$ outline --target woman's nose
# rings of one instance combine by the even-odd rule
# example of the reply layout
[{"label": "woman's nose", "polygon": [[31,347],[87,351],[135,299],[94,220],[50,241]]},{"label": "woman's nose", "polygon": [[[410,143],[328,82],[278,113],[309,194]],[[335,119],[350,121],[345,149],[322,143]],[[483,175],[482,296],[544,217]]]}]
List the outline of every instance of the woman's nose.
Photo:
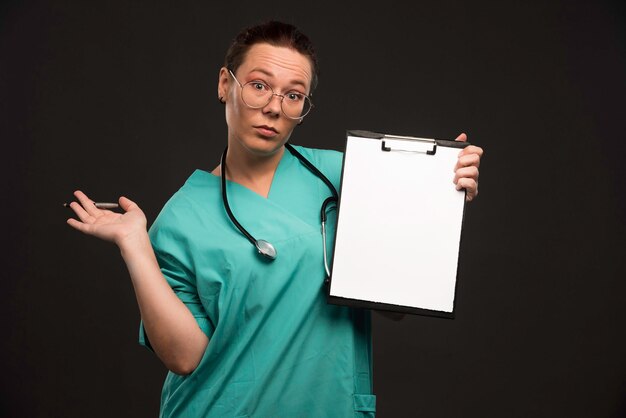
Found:
[{"label": "woman's nose", "polygon": [[280,114],[282,110],[281,105],[282,107],[282,96],[278,94],[274,93],[268,104],[263,109],[265,113],[271,113],[275,115],[279,115]]}]

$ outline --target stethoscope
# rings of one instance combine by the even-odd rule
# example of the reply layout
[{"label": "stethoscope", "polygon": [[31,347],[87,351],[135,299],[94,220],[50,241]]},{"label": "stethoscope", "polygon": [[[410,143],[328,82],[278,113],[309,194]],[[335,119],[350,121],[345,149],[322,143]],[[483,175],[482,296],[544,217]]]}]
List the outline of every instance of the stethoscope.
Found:
[{"label": "stethoscope", "polygon": [[[239,230],[257,249],[259,254],[269,260],[274,260],[277,256],[277,252],[274,246],[266,240],[254,238],[237,220],[232,211],[228,202],[226,183],[226,156],[228,147],[226,147],[221,158],[221,190],[224,207],[231,221]],[[329,205],[335,203],[335,208],[338,200],[338,192],[328,178],[322,173],[309,161],[294,148],[286,142],[285,147],[306,167],[329,187],[333,195],[325,199],[322,204],[320,214],[323,244],[323,252],[324,264],[327,275],[330,277],[330,270],[328,264],[326,250],[326,230],[325,226],[327,218],[326,213]]]}]

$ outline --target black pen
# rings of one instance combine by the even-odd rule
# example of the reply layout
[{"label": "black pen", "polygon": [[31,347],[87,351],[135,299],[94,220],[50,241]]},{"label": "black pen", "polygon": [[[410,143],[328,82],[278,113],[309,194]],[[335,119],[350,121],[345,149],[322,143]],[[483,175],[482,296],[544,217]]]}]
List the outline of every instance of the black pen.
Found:
[{"label": "black pen", "polygon": [[[97,208],[102,209],[110,209],[119,208],[119,204],[118,203],[100,202],[94,202],[94,204]],[[63,206],[66,207],[70,207],[70,203],[64,203]]]}]

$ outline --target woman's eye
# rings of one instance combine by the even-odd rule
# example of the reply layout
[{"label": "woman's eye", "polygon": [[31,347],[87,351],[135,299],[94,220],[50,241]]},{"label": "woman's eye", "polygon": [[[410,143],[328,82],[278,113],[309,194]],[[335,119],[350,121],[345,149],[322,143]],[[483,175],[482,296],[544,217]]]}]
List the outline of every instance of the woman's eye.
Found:
[{"label": "woman's eye", "polygon": [[255,90],[262,91],[267,90],[267,86],[263,83],[259,82],[253,82],[252,85],[255,89]]},{"label": "woman's eye", "polygon": [[303,94],[296,92],[290,92],[285,95],[285,97],[290,101],[297,102],[303,100],[304,96]]}]

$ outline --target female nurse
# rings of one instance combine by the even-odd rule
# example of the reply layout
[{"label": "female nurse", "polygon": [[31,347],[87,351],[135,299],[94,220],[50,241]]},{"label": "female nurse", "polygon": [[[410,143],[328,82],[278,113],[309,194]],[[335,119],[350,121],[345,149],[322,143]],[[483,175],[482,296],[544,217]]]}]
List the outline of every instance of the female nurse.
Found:
[{"label": "female nurse", "polygon": [[[293,130],[312,109],[311,93],[317,82],[317,58],[309,39],[292,25],[272,21],[244,29],[232,42],[218,76],[217,97],[224,105],[229,137],[221,162],[212,172],[196,170],[171,198],[147,232],[147,221],[139,206],[124,196],[119,199],[123,214],[97,208],[85,194],[77,190],[71,206],[78,219],[68,219],[68,224],[81,232],[114,242],[119,248],[132,280],[141,315],[140,342],[155,352],[169,370],[161,397],[161,417],[375,417],[375,397],[372,392],[370,313],[365,310],[327,304],[324,293],[325,266],[320,231],[320,206],[339,189],[342,159],[340,152],[287,145]],[[470,201],[477,195],[478,170],[482,149],[468,145],[459,155],[453,180],[458,190],[464,188]],[[335,219],[329,210],[328,236],[332,238]],[[467,141],[463,133],[456,140]]]}]

